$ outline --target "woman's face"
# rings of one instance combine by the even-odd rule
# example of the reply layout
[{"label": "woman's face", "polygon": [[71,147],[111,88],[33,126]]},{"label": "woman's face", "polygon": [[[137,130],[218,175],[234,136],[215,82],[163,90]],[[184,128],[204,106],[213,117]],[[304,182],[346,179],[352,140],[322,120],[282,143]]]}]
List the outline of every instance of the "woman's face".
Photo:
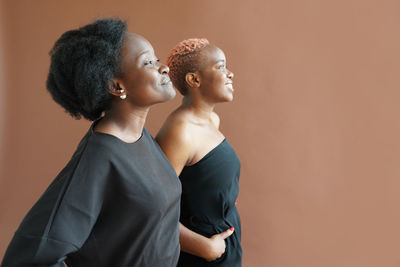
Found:
[{"label": "woman's face", "polygon": [[233,100],[233,73],[227,69],[226,64],[226,59],[224,54],[222,50],[212,45],[208,45],[200,51],[199,62],[200,66],[200,72],[199,70],[200,78],[200,90],[201,94],[209,100],[213,102],[224,102]]},{"label": "woman's face", "polygon": [[124,89],[127,97],[124,101],[128,101],[137,106],[148,106],[172,99],[176,94],[168,75],[169,69],[166,65],[160,63],[154,52],[153,48],[149,42],[141,36],[131,33],[127,33],[121,51],[121,67],[122,77],[116,79],[119,85],[120,89]]}]

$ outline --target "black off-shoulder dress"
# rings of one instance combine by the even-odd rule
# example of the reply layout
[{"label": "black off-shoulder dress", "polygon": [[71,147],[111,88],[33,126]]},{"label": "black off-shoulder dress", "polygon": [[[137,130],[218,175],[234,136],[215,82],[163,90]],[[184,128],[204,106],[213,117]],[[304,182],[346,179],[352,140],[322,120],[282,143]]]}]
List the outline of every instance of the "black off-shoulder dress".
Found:
[{"label": "black off-shoulder dress", "polygon": [[220,258],[212,262],[208,262],[201,258],[181,251],[181,253],[178,264],[179,267],[214,266],[237,267],[241,266],[242,251],[241,244],[241,229],[240,218],[235,203],[239,190],[240,162],[235,152],[227,140],[225,140],[212,150],[198,162],[193,165],[184,167],[179,177],[182,184],[181,209],[180,222],[193,231],[208,237],[226,230],[231,227],[235,228],[234,233],[226,239],[226,251]]}]

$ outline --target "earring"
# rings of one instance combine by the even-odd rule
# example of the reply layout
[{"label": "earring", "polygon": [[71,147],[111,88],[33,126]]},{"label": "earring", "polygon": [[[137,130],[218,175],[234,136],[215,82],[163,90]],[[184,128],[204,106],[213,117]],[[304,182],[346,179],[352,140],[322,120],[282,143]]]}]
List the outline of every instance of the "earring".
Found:
[{"label": "earring", "polygon": [[[126,99],[127,96],[125,95],[121,95],[120,98],[122,99]],[[119,93],[122,93],[126,90],[123,89],[118,90],[121,92]]]}]

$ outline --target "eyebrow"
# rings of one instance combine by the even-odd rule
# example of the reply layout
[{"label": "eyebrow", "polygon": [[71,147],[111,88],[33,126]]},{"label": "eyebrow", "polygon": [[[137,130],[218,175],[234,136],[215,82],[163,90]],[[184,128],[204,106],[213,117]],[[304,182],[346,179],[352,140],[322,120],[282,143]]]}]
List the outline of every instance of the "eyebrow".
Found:
[{"label": "eyebrow", "polygon": [[216,63],[225,63],[225,60],[221,59],[219,60],[217,60]]},{"label": "eyebrow", "polygon": [[138,58],[147,53],[150,53],[150,50],[145,50],[140,53],[139,54],[137,57]]}]

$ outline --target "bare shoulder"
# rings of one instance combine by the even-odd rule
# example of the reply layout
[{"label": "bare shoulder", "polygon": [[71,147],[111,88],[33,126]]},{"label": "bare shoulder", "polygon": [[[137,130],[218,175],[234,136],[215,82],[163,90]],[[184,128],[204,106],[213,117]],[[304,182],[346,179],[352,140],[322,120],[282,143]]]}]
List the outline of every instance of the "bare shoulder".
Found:
[{"label": "bare shoulder", "polygon": [[174,111],[166,120],[156,137],[156,140],[178,175],[179,175],[182,170],[186,164],[192,160],[194,151],[195,151],[193,144],[193,127],[191,123],[186,119],[184,112],[178,112]]},{"label": "bare shoulder", "polygon": [[180,146],[188,144],[192,141],[191,138],[190,124],[186,118],[186,115],[183,111],[176,110],[169,115],[158,133],[156,137],[157,142],[163,144],[167,142],[172,143],[179,144]]},{"label": "bare shoulder", "polygon": [[213,123],[216,127],[218,130],[220,123],[220,119],[217,113],[213,112],[211,114],[211,119]]}]

